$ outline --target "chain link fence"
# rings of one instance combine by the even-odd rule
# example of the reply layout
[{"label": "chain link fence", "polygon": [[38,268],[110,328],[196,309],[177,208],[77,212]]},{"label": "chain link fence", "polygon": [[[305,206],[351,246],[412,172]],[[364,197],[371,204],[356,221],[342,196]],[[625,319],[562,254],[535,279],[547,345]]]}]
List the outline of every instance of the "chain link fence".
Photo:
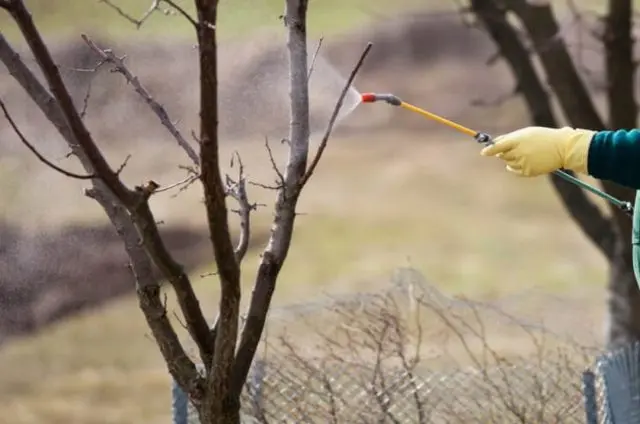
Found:
[{"label": "chain link fence", "polygon": [[[508,423],[613,423],[613,411],[622,411],[627,418],[619,423],[640,423],[639,412],[640,387],[633,390],[623,384],[640,364],[640,347],[602,356],[600,343],[587,337],[578,338],[575,331],[551,332],[543,325],[507,312],[506,305],[518,303],[511,299],[487,303],[447,297],[412,269],[400,269],[396,273],[388,290],[329,299],[325,301],[273,310],[243,396],[243,414],[246,422],[271,423]],[[197,418],[182,392],[174,385],[174,424],[198,423]]]}]

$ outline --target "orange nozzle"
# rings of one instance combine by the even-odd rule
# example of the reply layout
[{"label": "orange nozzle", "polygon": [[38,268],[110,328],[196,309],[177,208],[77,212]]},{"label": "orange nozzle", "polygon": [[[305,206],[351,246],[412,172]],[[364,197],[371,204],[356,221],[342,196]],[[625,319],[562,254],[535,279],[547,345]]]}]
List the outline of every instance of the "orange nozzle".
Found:
[{"label": "orange nozzle", "polygon": [[363,93],[361,96],[361,101],[364,103],[371,103],[377,101],[376,94],[370,93]]}]

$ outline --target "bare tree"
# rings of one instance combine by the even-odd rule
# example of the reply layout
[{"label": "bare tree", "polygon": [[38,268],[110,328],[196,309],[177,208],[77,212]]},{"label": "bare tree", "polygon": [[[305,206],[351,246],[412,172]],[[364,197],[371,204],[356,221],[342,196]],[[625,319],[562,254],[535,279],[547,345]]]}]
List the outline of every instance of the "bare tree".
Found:
[{"label": "bare tree", "polygon": [[[530,2],[526,0],[469,0],[470,8],[499,49],[499,54],[507,63],[517,82],[517,92],[524,97],[533,125],[556,127],[560,121],[552,108],[552,97],[558,102],[564,118],[573,126],[597,130],[607,129],[629,129],[636,127],[637,111],[634,90],[635,63],[633,53],[632,20],[632,0],[609,0],[602,33],[598,35],[603,45],[607,84],[608,116],[602,119],[572,57],[550,2]],[[609,264],[609,322],[607,338],[610,347],[616,347],[640,339],[640,296],[632,267],[631,221],[619,210],[611,208],[610,215],[605,214],[578,188],[552,175],[551,182],[570,215],[583,232],[605,257]],[[607,192],[624,200],[633,201],[635,191],[604,180],[602,184]],[[542,72],[534,67],[534,58],[540,61]],[[575,17],[580,18],[579,12],[570,0]],[[520,25],[515,26],[512,14]]]},{"label": "bare tree", "polygon": [[[275,159],[270,157],[279,183],[274,187],[276,198],[271,236],[262,254],[244,325],[240,328],[240,265],[247,251],[247,243],[251,235],[250,216],[256,205],[248,201],[242,161],[236,157],[239,172],[237,178],[223,175],[220,159],[218,137],[218,98],[216,25],[218,0],[195,0],[196,16],[191,16],[170,0],[154,0],[142,19],[127,18],[139,27],[161,6],[166,6],[189,21],[197,35],[200,78],[200,129],[197,137],[199,152],[194,149],[172,122],[161,104],[155,101],[138,79],[114,52],[100,47],[84,34],[83,39],[102,61],[123,75],[150,107],[193,163],[191,176],[177,185],[181,186],[199,180],[203,189],[207,221],[221,292],[218,315],[213,327],[208,324],[189,277],[165,246],[149,203],[151,195],[171,187],[161,187],[153,181],[131,188],[122,183],[120,172],[125,165],[115,168],[109,163],[83,121],[83,113],[76,108],[48,48],[23,0],[0,0],[0,7],[8,12],[18,26],[44,77],[44,85],[25,64],[15,50],[0,33],[0,58],[11,74],[63,137],[84,169],[84,175],[66,171],[41,155],[18,127],[4,103],[0,103],[6,117],[21,141],[47,165],[69,177],[91,181],[85,194],[100,204],[123,241],[137,285],[139,305],[171,375],[187,394],[197,410],[201,423],[237,423],[240,419],[240,396],[263,330],[278,276],[289,251],[295,222],[297,200],[317,166],[326,147],[343,100],[371,45],[367,46],[352,72],[337,102],[318,151],[311,159],[309,151],[309,105],[306,19],[308,0],[286,0],[284,21],[287,31],[290,85],[290,130],[288,139],[289,153],[285,169],[280,172]],[[201,373],[187,354],[168,316],[159,283],[151,276],[154,268],[158,268],[175,292],[185,327],[196,346],[205,371]],[[241,222],[241,235],[237,246],[233,244],[228,220],[227,195],[237,200]],[[123,16],[129,17],[124,11],[105,0]]]}]

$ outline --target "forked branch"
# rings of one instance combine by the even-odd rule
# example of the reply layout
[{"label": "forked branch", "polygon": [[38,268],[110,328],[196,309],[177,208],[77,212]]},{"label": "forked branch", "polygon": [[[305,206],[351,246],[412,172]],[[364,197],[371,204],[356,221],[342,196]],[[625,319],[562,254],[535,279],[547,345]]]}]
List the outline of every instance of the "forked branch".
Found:
[{"label": "forked branch", "polygon": [[[131,262],[131,266],[136,279],[141,308],[171,374],[182,387],[193,388],[194,399],[198,399],[197,393],[202,393],[203,381],[199,376],[193,363],[184,350],[167,316],[163,303],[160,298],[159,284],[152,273],[153,265],[124,204],[107,186],[103,180],[97,178],[92,180],[93,187],[87,191],[87,195],[95,199],[102,207],[122,239]],[[81,146],[71,130],[64,112],[56,98],[51,95],[2,35],[0,33],[0,59],[7,68],[10,74],[19,84],[65,140],[88,174],[93,174],[95,169],[91,159]]]},{"label": "forked branch", "polygon": [[[127,188],[120,179],[117,171],[110,166],[90,134],[74,104],[48,49],[22,0],[12,0],[9,11],[21,31],[42,72],[51,92],[52,96],[47,92],[6,43],[0,45],[6,49],[1,51],[3,61],[12,74],[30,94],[65,137],[70,147],[79,158],[89,173],[94,173],[105,185],[104,189],[114,196],[114,204],[125,208],[135,224],[145,251],[176,291],[178,302],[191,336],[198,346],[202,357],[208,359],[211,355],[211,347],[209,329],[192,286],[182,266],[176,262],[168,251],[159,233],[155,219],[148,205],[148,194],[144,187],[138,187],[134,190]],[[193,377],[191,363],[183,363],[182,371],[178,372],[173,366],[177,357],[167,357],[166,361],[175,378],[187,388],[192,386],[188,382],[198,378]],[[163,353],[182,355],[174,346],[160,346]],[[168,336],[174,333],[172,328],[164,328]],[[161,339],[156,339],[159,345],[163,343]],[[105,211],[111,205],[104,205]]]},{"label": "forked branch", "polygon": [[125,56],[121,57],[116,56],[111,49],[103,49],[97,46],[86,34],[82,34],[81,36],[85,43],[99,56],[101,60],[112,65],[115,71],[123,75],[127,81],[147,104],[156,115],[162,124],[174,138],[180,147],[184,150],[191,161],[197,168],[199,161],[198,155],[191,145],[185,139],[175,125],[170,119],[166,110],[159,102],[155,100],[143,85],[137,76],[132,73],[124,63]]},{"label": "forked branch", "polygon": [[[287,38],[290,79],[290,108],[289,157],[283,177],[282,186],[278,188],[271,236],[260,263],[238,349],[232,377],[233,392],[238,395],[247,376],[261,337],[279,273],[289,252],[296,215],[297,202],[302,189],[312,174],[320,159],[324,148],[316,155],[311,168],[307,169],[310,132],[309,123],[309,105],[306,19],[308,0],[287,0],[284,22],[288,30]],[[365,49],[346,84],[337,102],[323,139],[323,143],[325,148],[347,92],[371,47],[370,43]]]}]

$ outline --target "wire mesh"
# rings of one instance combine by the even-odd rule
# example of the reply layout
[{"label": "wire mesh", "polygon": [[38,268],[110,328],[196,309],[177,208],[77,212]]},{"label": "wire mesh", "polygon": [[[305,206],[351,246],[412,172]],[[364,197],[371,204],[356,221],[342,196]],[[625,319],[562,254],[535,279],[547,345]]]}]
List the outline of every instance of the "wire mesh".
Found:
[{"label": "wire mesh", "polygon": [[347,296],[272,311],[242,399],[243,421],[265,423],[432,423],[437,424],[518,422],[523,423],[639,423],[640,376],[637,365],[640,360],[640,347],[631,347],[603,355],[596,342],[591,343],[550,331],[543,325],[506,311],[510,301],[484,303],[448,297],[431,285],[415,270],[405,269],[397,272],[388,288],[378,292]]}]

